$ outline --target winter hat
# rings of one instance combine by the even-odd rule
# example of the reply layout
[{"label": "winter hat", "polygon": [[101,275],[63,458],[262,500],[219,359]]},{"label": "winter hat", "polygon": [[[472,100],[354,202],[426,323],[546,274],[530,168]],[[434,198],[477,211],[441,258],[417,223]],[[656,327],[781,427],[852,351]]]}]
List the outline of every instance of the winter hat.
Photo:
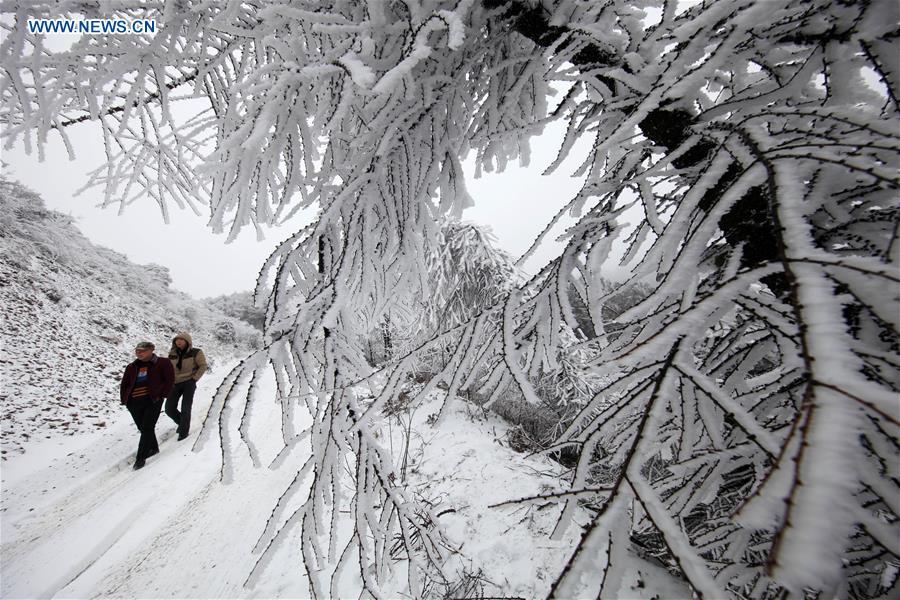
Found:
[{"label": "winter hat", "polygon": [[151,350],[151,351],[155,349],[155,345],[153,343],[146,341],[141,341],[135,346],[135,350],[143,350],[147,349]]}]

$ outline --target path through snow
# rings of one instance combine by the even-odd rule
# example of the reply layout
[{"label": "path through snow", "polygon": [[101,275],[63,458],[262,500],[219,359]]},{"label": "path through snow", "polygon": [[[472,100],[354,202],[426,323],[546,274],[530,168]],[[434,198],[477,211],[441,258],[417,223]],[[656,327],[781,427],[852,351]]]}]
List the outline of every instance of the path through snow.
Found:
[{"label": "path through snow", "polygon": [[[253,589],[242,587],[259,556],[251,552],[278,499],[305,458],[299,446],[281,469],[254,468],[245,447],[234,446],[234,481],[227,486],[219,481],[221,454],[217,436],[193,451],[214,390],[233,364],[201,380],[196,397],[191,437],[183,442],[176,441],[173,423],[163,414],[157,427],[161,451],[140,471],[131,470],[138,437],[129,414],[123,407],[107,428],[81,437],[65,437],[31,444],[24,454],[3,462],[0,501],[0,594],[4,598],[232,598],[236,597],[305,598],[309,594],[299,549],[299,527],[276,545]],[[448,572],[477,574],[487,595],[530,598],[544,596],[581,532],[573,526],[562,541],[548,540],[558,512],[521,506],[495,507],[498,502],[563,488],[559,465],[540,457],[527,457],[512,451],[504,442],[508,427],[494,415],[482,414],[457,400],[439,428],[424,423],[443,401],[438,392],[414,414],[406,486],[412,494],[431,500],[442,517],[439,524],[458,553],[450,556]],[[260,378],[247,432],[266,466],[280,449],[280,418],[272,377]],[[621,598],[688,598],[691,593],[658,566],[634,557],[619,594]],[[380,437],[401,456],[405,437],[397,419],[382,419]]]},{"label": "path through snow", "polygon": [[[223,597],[248,595],[241,586],[256,558],[249,553],[271,510],[271,501],[283,490],[293,473],[243,467],[232,485],[219,484],[220,450],[214,442],[196,452],[191,451],[212,394],[229,367],[199,382],[190,439],[178,443],[172,422],[163,413],[157,427],[161,451],[140,471],[131,470],[138,437],[129,413],[123,407],[109,428],[79,439],[54,440],[35,445],[2,466],[2,595],[6,598],[80,597]],[[276,591],[301,596],[306,594],[306,584],[298,569],[296,585],[281,584],[280,590],[258,590],[263,596]],[[271,410],[269,418],[277,418],[277,411]]]}]

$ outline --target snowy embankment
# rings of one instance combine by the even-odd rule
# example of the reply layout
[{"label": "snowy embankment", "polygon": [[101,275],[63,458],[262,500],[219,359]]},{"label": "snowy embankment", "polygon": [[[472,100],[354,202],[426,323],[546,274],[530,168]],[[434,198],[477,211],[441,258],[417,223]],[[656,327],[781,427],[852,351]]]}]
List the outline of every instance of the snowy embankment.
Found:
[{"label": "snowy embankment", "polygon": [[76,446],[96,430],[107,428],[116,413],[119,381],[126,364],[134,359],[133,346],[142,339],[154,342],[160,355],[168,351],[175,332],[186,330],[193,334],[195,345],[203,349],[212,368],[217,369],[233,357],[245,355],[258,344],[261,333],[249,324],[227,316],[206,301],[196,300],[170,287],[169,272],[159,265],[136,265],[119,253],[93,244],[77,229],[71,217],[46,209],[42,199],[22,186],[0,179],[0,408],[1,459],[15,456],[38,440],[54,441],[68,436]]},{"label": "snowy embankment", "polygon": [[[308,597],[308,589],[299,551],[299,527],[280,540],[253,589],[243,585],[259,556],[252,551],[278,497],[296,473],[291,467],[306,459],[299,448],[281,469],[255,468],[245,447],[234,441],[234,482],[220,483],[221,448],[215,435],[204,444],[198,442],[201,423],[216,387],[229,370],[225,368],[202,380],[198,388],[193,429],[187,441],[176,442],[172,422],[163,414],[157,427],[161,450],[140,472],[131,470],[138,436],[126,409],[118,411],[107,428],[76,438],[67,437],[30,444],[24,454],[9,458],[2,469],[2,597],[7,598],[167,597],[190,598],[254,597]],[[440,526],[457,552],[451,555],[447,567],[480,594],[530,598],[544,595],[581,532],[572,530],[559,542],[548,539],[557,516],[554,506],[526,505],[494,506],[505,501],[561,488],[560,467],[547,459],[520,455],[505,446],[506,427],[496,416],[473,412],[459,400],[439,428],[423,423],[433,407],[426,406],[403,418],[383,419],[380,437],[392,447],[407,486],[439,508]],[[275,403],[264,400],[274,397],[274,384],[264,378],[259,384],[249,432],[262,459],[278,451],[281,414]],[[655,566],[635,558],[618,596],[623,598],[688,597],[689,592]],[[411,432],[408,452],[404,451],[407,432]]]}]

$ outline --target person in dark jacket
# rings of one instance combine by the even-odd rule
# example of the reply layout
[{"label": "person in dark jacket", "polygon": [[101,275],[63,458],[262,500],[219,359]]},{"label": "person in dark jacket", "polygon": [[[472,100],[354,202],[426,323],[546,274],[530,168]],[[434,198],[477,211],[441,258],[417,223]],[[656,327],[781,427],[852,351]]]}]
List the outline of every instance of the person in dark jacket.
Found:
[{"label": "person in dark jacket", "polygon": [[[193,346],[190,334],[186,332],[180,332],[173,338],[171,348],[169,352],[169,359],[175,370],[175,384],[166,401],[165,408],[166,414],[177,424],[178,440],[183,440],[189,436],[192,404],[197,382],[207,370],[206,358],[202,350]],[[179,399],[181,400],[181,411],[177,410]]]},{"label": "person in dark jacket", "polygon": [[163,400],[171,391],[174,384],[174,370],[171,362],[154,354],[155,346],[149,342],[139,342],[135,348],[136,359],[126,367],[120,386],[120,401],[128,408],[140,433],[140,436],[134,469],[139,469],[143,467],[147,458],[159,452],[158,441],[155,434],[155,427],[161,412]]}]

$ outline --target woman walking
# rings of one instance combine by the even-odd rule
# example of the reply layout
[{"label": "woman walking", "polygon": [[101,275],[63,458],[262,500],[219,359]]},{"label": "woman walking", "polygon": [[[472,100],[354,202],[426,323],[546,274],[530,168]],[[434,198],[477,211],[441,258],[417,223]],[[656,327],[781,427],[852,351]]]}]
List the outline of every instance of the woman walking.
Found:
[{"label": "woman walking", "polygon": [[[192,403],[197,382],[207,370],[207,365],[205,355],[201,349],[193,347],[191,335],[186,332],[180,332],[173,338],[168,357],[174,368],[175,373],[174,386],[165,403],[165,413],[176,423],[179,441],[185,439],[189,435]],[[181,411],[177,408],[181,399]]]}]

